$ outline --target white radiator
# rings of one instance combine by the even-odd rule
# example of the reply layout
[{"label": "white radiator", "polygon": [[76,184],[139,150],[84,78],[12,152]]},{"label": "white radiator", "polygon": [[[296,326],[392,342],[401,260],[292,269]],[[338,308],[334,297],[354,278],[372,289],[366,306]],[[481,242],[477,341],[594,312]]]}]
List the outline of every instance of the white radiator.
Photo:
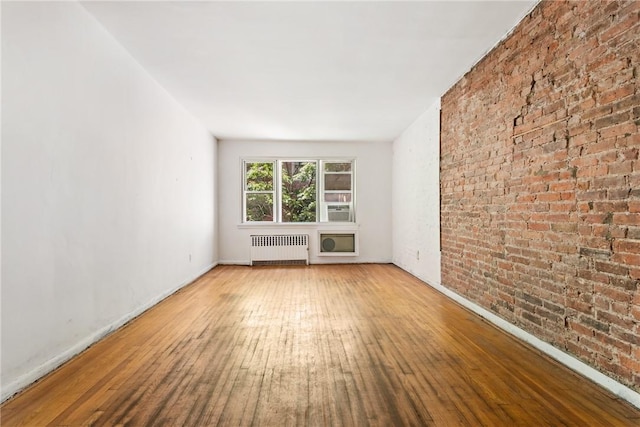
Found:
[{"label": "white radiator", "polygon": [[288,264],[303,264],[308,265],[309,261],[309,235],[297,234],[295,235],[251,235],[251,265]]}]

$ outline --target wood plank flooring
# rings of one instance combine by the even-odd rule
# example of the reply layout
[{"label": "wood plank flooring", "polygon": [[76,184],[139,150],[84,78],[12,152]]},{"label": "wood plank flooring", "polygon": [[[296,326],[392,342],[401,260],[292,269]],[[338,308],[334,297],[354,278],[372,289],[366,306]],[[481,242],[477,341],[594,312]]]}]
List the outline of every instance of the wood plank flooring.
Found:
[{"label": "wood plank flooring", "polygon": [[390,265],[335,265],[302,267],[260,267],[220,266],[169,298],[1,406],[2,426],[177,426],[241,425],[272,426],[302,425],[323,426],[379,426],[418,425],[451,426],[640,426],[640,412],[483,321],[400,269]]}]

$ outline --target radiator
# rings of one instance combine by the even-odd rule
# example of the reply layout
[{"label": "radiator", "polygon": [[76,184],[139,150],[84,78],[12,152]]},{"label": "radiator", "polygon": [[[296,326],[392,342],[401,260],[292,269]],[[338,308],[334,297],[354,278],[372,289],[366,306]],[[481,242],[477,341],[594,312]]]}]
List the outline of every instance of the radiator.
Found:
[{"label": "radiator", "polygon": [[251,265],[292,264],[303,264],[308,265],[309,261],[309,235],[297,234],[295,235],[251,235]]}]

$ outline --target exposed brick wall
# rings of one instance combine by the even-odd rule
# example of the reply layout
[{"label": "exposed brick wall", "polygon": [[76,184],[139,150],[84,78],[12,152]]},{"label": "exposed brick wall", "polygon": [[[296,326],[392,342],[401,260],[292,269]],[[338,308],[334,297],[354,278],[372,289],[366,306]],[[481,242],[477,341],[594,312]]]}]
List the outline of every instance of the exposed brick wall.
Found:
[{"label": "exposed brick wall", "polygon": [[562,2],[546,1],[538,5],[509,36],[461,79],[442,99],[441,170],[442,284],[633,388],[640,391],[640,170],[638,127],[640,123],[640,1],[601,2],[597,1]]}]

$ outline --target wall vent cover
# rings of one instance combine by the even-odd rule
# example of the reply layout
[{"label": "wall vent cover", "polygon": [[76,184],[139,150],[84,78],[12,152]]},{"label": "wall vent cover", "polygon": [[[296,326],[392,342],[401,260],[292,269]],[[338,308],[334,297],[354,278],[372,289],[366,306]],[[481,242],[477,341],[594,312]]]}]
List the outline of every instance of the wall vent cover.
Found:
[{"label": "wall vent cover", "polygon": [[319,232],[319,238],[320,248],[319,255],[348,256],[352,256],[357,255],[357,233],[353,232]]}]

